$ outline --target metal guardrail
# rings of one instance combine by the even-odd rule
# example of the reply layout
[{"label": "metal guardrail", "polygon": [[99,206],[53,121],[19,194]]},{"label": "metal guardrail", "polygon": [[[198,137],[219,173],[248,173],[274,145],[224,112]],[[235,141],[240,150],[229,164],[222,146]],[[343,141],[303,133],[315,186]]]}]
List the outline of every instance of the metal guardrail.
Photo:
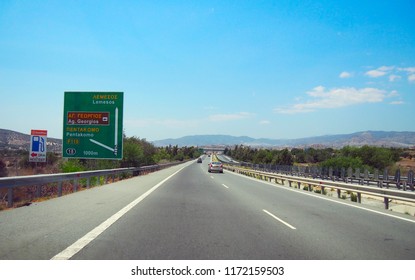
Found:
[{"label": "metal guardrail", "polygon": [[394,175],[390,174],[388,169],[383,170],[382,174],[379,170],[375,170],[371,174],[368,169],[362,170],[358,168],[354,170],[351,168],[346,169],[344,168],[339,169],[330,167],[328,168],[316,166],[296,166],[261,164],[255,164],[244,162],[232,162],[221,160],[225,163],[235,166],[245,167],[255,170],[301,177],[306,177],[316,179],[335,181],[350,183],[357,183],[360,185],[365,185],[390,188],[388,187],[393,187],[398,189],[415,191],[415,178],[413,170],[409,170],[407,176],[401,176],[400,168],[396,170]]},{"label": "metal guardrail", "polygon": [[273,179],[277,184],[280,179],[283,185],[286,180],[291,188],[293,183],[297,183],[297,187],[301,189],[301,184],[305,184],[308,190],[311,191],[319,189],[320,193],[325,195],[325,189],[327,188],[336,189],[339,199],[341,196],[341,191],[346,191],[358,194],[357,195],[356,199],[358,203],[361,203],[361,195],[364,194],[374,196],[383,197],[384,199],[385,209],[389,209],[389,204],[391,199],[415,203],[415,192],[411,191],[406,191],[394,189],[367,186],[343,182],[326,180],[303,177],[259,171],[227,164],[224,168],[228,170],[252,177],[256,177],[271,182]]},{"label": "metal guardrail", "polygon": [[5,177],[0,179],[0,189],[7,188],[7,207],[13,207],[14,197],[14,189],[18,187],[31,187],[36,186],[36,197],[41,197],[41,193],[43,185],[51,183],[58,183],[57,188],[58,197],[62,196],[62,186],[65,181],[73,181],[73,192],[77,192],[79,185],[79,180],[86,179],[86,188],[90,188],[91,178],[98,177],[105,177],[105,183],[108,183],[108,176],[119,176],[124,174],[134,176],[138,176],[142,173],[147,172],[153,172],[176,165],[183,163],[184,162],[176,162],[178,163],[173,163],[140,167],[123,168],[104,170],[89,171],[68,173],[48,174],[25,176]]}]

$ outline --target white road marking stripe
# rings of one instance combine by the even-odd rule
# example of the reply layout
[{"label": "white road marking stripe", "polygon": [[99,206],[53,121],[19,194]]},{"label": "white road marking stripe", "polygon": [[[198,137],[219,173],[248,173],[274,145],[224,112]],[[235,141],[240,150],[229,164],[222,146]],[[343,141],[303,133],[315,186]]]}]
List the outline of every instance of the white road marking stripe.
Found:
[{"label": "white road marking stripe", "polygon": [[91,242],[95,239],[108,228],[124,215],[159,187],[186,167],[186,165],[153,187],[145,193],[115,214],[95,228],[88,233],[77,241],[61,252],[52,258],[52,260],[68,260],[80,251]]},{"label": "white road marking stripe", "polygon": [[288,227],[294,230],[296,230],[296,228],[288,223],[277,217],[268,211],[264,209],[263,208],[263,212],[264,212],[273,218],[282,223]]},{"label": "white road marking stripe", "polygon": [[222,186],[228,189],[230,188],[224,184],[222,184]]},{"label": "white road marking stripe", "polygon": [[209,176],[213,179],[215,178],[213,176]]}]

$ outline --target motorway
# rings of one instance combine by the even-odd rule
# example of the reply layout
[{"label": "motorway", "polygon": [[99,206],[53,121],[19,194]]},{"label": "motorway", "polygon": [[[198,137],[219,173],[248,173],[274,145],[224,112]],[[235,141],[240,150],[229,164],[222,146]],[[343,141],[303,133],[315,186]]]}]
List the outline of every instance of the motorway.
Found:
[{"label": "motorway", "polygon": [[27,260],[68,259],[90,260],[298,260],[372,260],[415,259],[415,218],[410,216],[297,190],[241,176],[225,170],[224,174],[211,174],[207,172],[208,157],[200,165],[194,161],[146,175],[91,189],[25,207],[0,212],[0,259]]}]

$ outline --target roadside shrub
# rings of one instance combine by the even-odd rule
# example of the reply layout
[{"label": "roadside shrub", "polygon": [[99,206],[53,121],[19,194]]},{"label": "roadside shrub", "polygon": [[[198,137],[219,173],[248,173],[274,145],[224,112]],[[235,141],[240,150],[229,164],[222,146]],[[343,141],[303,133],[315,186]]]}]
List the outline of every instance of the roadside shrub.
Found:
[{"label": "roadside shrub", "polygon": [[64,173],[68,173],[75,172],[85,171],[85,167],[82,164],[78,159],[69,159],[69,160],[62,162],[61,167],[60,167],[62,172]]},{"label": "roadside shrub", "polygon": [[327,195],[327,190],[324,190],[323,193],[321,189],[315,189],[314,192],[318,194],[322,194]]},{"label": "roadside shrub", "polygon": [[332,158],[325,161],[320,164],[321,167],[332,168],[340,170],[341,168],[345,168],[346,170],[350,167],[354,169],[359,168],[363,169],[364,167],[363,161],[359,158],[355,157],[341,156],[333,158]]}]

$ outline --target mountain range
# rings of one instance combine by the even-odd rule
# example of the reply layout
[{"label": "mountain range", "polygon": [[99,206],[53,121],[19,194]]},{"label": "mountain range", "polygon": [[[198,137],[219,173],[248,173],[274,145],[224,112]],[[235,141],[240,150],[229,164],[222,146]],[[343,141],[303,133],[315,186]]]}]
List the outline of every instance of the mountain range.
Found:
[{"label": "mountain range", "polygon": [[[363,145],[408,148],[415,147],[415,132],[397,132],[375,131],[366,131],[347,134],[329,135],[295,139],[281,139],[253,138],[245,136],[236,137],[227,135],[201,135],[189,136],[173,139],[158,140],[151,142],[156,146],[169,146],[169,145],[182,147],[187,146],[228,146],[241,145],[257,147],[277,148],[294,147],[302,148],[309,147],[321,148],[326,147],[340,148],[344,146],[365,146]],[[29,150],[30,135],[10,130],[0,129],[0,150],[6,149],[9,150]],[[48,151],[61,152],[62,146],[62,139],[48,138]]]},{"label": "mountain range", "polygon": [[175,139],[169,139],[154,141],[153,144],[160,146],[176,145],[181,146],[203,146],[222,145],[226,146],[241,145],[261,147],[327,147],[340,148],[346,146],[361,146],[368,145],[373,146],[400,147],[404,148],[415,147],[415,132],[397,132],[375,131],[365,131],[349,134],[329,135],[295,139],[274,139],[260,138],[258,139],[245,136],[238,137],[225,135],[205,135],[187,136]]}]

